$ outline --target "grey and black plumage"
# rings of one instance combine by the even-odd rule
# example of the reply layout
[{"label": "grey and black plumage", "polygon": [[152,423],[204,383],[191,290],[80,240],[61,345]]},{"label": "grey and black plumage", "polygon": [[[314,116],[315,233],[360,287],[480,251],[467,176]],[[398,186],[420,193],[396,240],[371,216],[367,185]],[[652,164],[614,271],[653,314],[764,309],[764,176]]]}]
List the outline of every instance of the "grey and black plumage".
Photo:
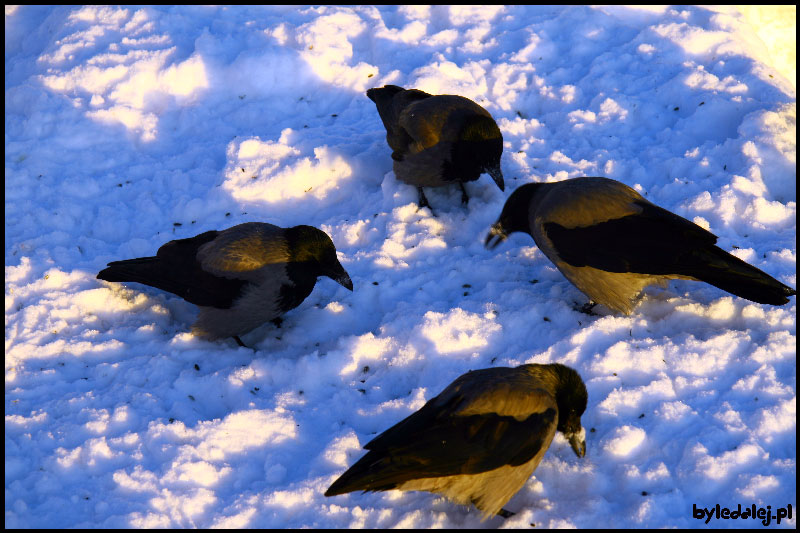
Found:
[{"label": "grey and black plumage", "polygon": [[438,187],[457,183],[462,189],[462,203],[469,200],[463,183],[477,180],[483,172],[489,173],[500,189],[504,191],[504,183],[500,165],[503,146],[502,134],[491,114],[478,104],[467,98],[455,95],[432,95],[417,89],[406,89],[393,85],[387,85],[381,88],[368,89],[367,96],[376,104],[378,112],[387,132],[386,139],[392,151],[393,167],[397,180],[418,187],[420,207],[428,206],[422,187]]},{"label": "grey and black plumage", "polygon": [[305,225],[283,228],[267,223],[249,222],[220,231],[209,231],[191,238],[170,241],[159,248],[155,256],[112,262],[97,275],[98,279],[115,282],[137,282],[173,293],[200,307],[199,315],[192,327],[193,334],[212,340],[233,337],[241,344],[238,337],[298,306],[313,290],[318,276],[327,276],[348,289],[353,290],[352,281],[338,260],[335,247],[328,235],[319,229]]},{"label": "grey and black plumage", "polygon": [[797,291],[716,246],[717,237],[699,226],[648,201],[633,189],[615,180],[599,177],[583,177],[552,183],[525,184],[514,191],[507,200],[498,221],[492,227],[486,241],[487,248],[494,248],[511,233],[520,231],[531,235],[539,248],[575,286],[595,302],[629,315],[642,288],[652,284],[664,285],[671,279],[686,279],[706,282],[732,294],[762,304],[783,305]]},{"label": "grey and black plumage", "polygon": [[419,410],[384,432],[363,447],[369,451],[334,482],[324,495],[333,496],[354,491],[423,490],[441,494],[460,504],[474,504],[483,514],[484,519],[499,513],[504,505],[524,484],[541,461],[557,430],[564,433],[578,457],[585,456],[585,433],[579,419],[587,407],[588,395],[581,377],[575,370],[560,364],[527,364],[514,368],[491,368],[469,372],[461,376]]}]

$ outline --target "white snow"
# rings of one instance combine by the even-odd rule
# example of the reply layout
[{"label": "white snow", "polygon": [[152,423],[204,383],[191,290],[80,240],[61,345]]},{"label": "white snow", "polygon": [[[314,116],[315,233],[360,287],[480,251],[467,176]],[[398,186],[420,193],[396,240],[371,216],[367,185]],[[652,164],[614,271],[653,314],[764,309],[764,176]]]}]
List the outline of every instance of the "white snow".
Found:
[{"label": "white snow", "polygon": [[[648,289],[632,316],[589,316],[576,311],[587,299],[560,274],[526,235],[517,234],[491,252],[482,243],[510,191],[524,183],[602,174],[634,187],[655,203],[711,229],[723,248],[796,288],[796,8],[450,6],[268,7],[81,7],[5,6],[5,526],[30,528],[159,527],[345,528],[350,527],[707,527],[691,513],[696,507],[793,507],[793,517],[779,526],[796,528],[796,297],[783,307],[754,304],[705,284],[686,281]],[[362,455],[361,445],[414,411],[468,369],[559,361],[578,369],[589,390],[586,457],[579,460],[559,434],[536,472],[506,507],[517,515],[481,522],[479,512],[423,491],[322,496],[330,483]],[[197,339],[188,332],[198,309],[174,295],[140,285],[99,282],[95,274],[112,260],[151,255],[165,242],[249,221],[314,225],[329,233],[354,284],[353,293],[322,277],[310,297],[286,316],[280,330],[270,323],[243,337],[249,348]],[[416,208],[417,191],[395,180],[383,126],[365,89],[390,84],[470,97],[492,113],[504,134],[504,193],[486,176],[466,186],[472,199],[462,207],[458,188],[425,191],[438,216]],[[760,521],[713,519],[711,527],[759,527]]]}]

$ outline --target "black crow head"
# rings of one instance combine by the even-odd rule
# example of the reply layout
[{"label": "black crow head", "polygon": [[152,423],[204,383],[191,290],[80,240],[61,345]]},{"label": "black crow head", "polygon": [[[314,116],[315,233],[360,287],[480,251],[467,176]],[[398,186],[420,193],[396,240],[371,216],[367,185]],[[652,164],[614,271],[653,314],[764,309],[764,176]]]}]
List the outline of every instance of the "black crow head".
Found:
[{"label": "black crow head", "polygon": [[504,181],[500,166],[503,147],[503,140],[502,135],[495,121],[490,116],[475,114],[468,118],[464,126],[459,133],[458,140],[453,143],[452,152],[449,160],[444,161],[443,176],[446,181],[459,181],[463,182],[477,180],[483,172],[488,173],[496,183],[500,190],[504,192]]},{"label": "black crow head", "polygon": [[572,448],[579,457],[583,457],[586,451],[585,432],[581,424],[581,416],[585,412],[588,401],[588,394],[583,380],[575,370],[560,364],[553,364],[555,370],[559,377],[559,386],[555,396],[559,411],[557,430],[563,433],[570,443]]},{"label": "black crow head", "polygon": [[325,232],[310,226],[300,225],[287,230],[287,238],[289,245],[292,262],[309,265],[317,276],[327,276],[351,291],[353,290],[353,284],[348,274],[338,260],[335,247],[331,239]]},{"label": "black crow head", "polygon": [[506,239],[511,233],[518,232],[523,232],[531,234],[529,218],[529,213],[531,200],[538,191],[540,184],[531,183],[522,186],[518,188],[510,195],[505,204],[498,220],[491,228],[489,233],[485,241],[485,246],[489,249],[493,249]]}]

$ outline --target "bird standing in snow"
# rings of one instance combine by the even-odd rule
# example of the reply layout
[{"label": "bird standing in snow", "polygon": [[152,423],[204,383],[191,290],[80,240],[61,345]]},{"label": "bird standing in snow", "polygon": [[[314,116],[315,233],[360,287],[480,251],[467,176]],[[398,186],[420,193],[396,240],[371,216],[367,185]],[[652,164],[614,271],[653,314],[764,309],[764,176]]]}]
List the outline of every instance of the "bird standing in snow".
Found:
[{"label": "bird standing in snow", "polygon": [[519,231],[531,235],[539,248],[575,286],[595,302],[626,314],[631,314],[635,299],[646,285],[664,284],[671,278],[703,281],[740,297],[763,304],[784,305],[796,291],[716,246],[717,237],[699,226],[651,203],[630,187],[611,179],[599,177],[583,177],[552,183],[534,183],[521,186],[510,195],[497,222],[493,225],[484,244],[492,250],[511,233]]},{"label": "bird standing in snow", "polygon": [[563,433],[578,456],[583,458],[586,449],[585,434],[580,419],[587,406],[588,395],[581,377],[575,370],[560,364],[528,364],[513,368],[500,367],[471,371],[461,376],[419,410],[384,432],[363,447],[370,451],[337,479],[326,492],[327,497],[354,491],[423,490],[441,494],[460,504],[474,504],[483,514],[483,519],[496,515],[511,516],[502,507],[524,484],[540,463],[557,430]]},{"label": "bird standing in snow", "polygon": [[432,95],[417,89],[407,90],[395,85],[388,85],[381,88],[374,88],[367,91],[367,95],[376,105],[381,119],[387,131],[387,142],[392,150],[393,168],[398,180],[418,187],[420,207],[430,207],[422,188],[458,184],[462,191],[462,202],[467,203],[469,199],[463,184],[478,179],[483,172],[489,173],[502,192],[504,184],[500,163],[503,146],[502,134],[489,112],[468,98],[454,95]]},{"label": "bird standing in snow", "polygon": [[220,231],[209,231],[191,238],[170,241],[159,248],[155,256],[112,262],[97,275],[98,279],[116,282],[133,281],[171,292],[200,307],[200,313],[192,328],[193,334],[212,340],[231,337],[244,346],[238,337],[298,306],[313,290],[318,276],[326,276],[352,291],[352,281],[337,259],[336,250],[329,236],[319,229],[304,225],[285,229],[268,223],[249,222]]}]

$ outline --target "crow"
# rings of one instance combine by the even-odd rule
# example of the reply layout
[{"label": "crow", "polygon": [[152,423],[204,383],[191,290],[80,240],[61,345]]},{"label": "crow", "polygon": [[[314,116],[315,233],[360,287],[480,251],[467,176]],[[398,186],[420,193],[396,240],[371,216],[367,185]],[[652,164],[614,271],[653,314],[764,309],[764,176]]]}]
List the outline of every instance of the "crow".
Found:
[{"label": "crow", "polygon": [[367,91],[367,96],[376,104],[378,112],[387,132],[386,139],[391,149],[395,176],[401,181],[417,187],[420,207],[430,207],[422,188],[458,184],[462,192],[462,203],[467,203],[469,199],[463,183],[477,180],[483,172],[489,173],[500,189],[504,191],[504,181],[500,166],[503,144],[502,135],[494,119],[485,109],[468,98],[454,95],[432,95],[417,89],[407,90],[395,85],[387,85],[382,88],[372,88]]},{"label": "crow", "polygon": [[233,337],[240,345],[244,345],[239,337],[268,321],[272,321],[299,305],[313,290],[318,276],[326,276],[352,291],[352,280],[337,259],[336,250],[329,236],[319,229],[305,225],[283,228],[268,223],[248,222],[220,231],[209,231],[191,238],[170,241],[159,248],[155,256],[112,262],[97,275],[98,279],[114,282],[137,282],[173,293],[200,307],[200,313],[191,330],[195,335],[211,340]]},{"label": "crow", "polygon": [[631,314],[636,298],[645,287],[652,284],[665,285],[670,278],[703,281],[737,296],[762,304],[783,305],[796,291],[716,246],[717,237],[703,228],[644,199],[638,192],[618,181],[601,177],[582,177],[551,183],[531,183],[519,187],[507,199],[499,219],[491,228],[485,242],[486,247],[492,249],[514,232],[523,232],[531,235],[539,248],[573,284],[593,301],[620,313]]},{"label": "crow", "polygon": [[379,435],[363,447],[369,451],[335,481],[324,495],[333,496],[353,491],[422,490],[439,493],[460,504],[474,504],[483,514],[483,519],[499,514],[505,517],[513,514],[501,508],[524,484],[539,464],[550,445],[556,431],[563,433],[578,456],[583,457],[586,451],[585,432],[580,419],[587,406],[588,394],[580,375],[574,370],[561,364],[527,364],[514,368],[500,367],[472,371],[462,375],[419,410]]}]

